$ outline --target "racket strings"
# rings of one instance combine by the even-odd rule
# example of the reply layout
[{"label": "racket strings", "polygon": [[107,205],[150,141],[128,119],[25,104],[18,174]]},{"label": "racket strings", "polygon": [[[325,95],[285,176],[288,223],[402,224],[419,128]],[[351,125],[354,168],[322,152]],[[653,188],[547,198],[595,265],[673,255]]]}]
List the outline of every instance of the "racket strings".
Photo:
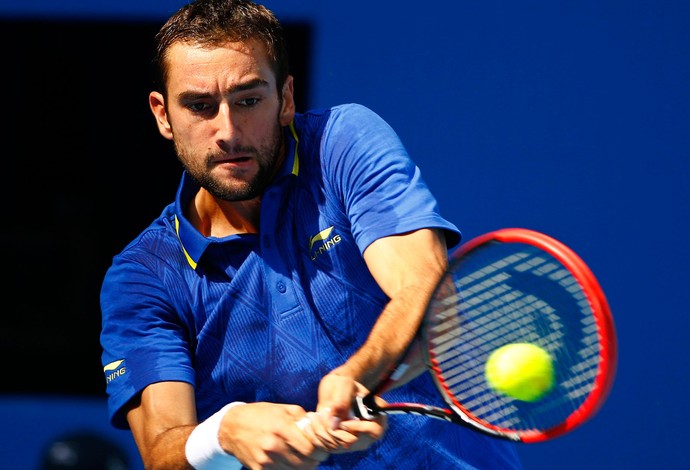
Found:
[{"label": "racket strings", "polygon": [[[445,391],[452,406],[490,426],[510,430],[544,430],[562,423],[589,395],[599,369],[599,332],[592,316],[591,307],[577,280],[561,263],[542,251],[527,245],[512,244],[497,258],[488,263],[479,250],[476,256],[465,256],[460,266],[452,266],[447,282],[442,285],[430,309],[426,334],[431,361],[439,383]],[[533,403],[523,402],[497,393],[487,385],[484,375],[484,367],[489,354],[504,344],[528,341],[545,349],[553,356],[557,382],[554,390],[541,400]],[[576,311],[576,315],[561,316],[560,311]]]}]

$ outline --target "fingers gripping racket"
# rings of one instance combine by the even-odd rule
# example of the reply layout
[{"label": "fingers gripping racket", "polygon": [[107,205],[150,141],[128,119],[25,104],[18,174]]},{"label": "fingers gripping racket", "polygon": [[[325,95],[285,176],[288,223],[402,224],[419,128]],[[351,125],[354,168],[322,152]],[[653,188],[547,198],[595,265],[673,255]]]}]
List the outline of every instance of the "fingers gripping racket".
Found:
[{"label": "fingers gripping racket", "polygon": [[[512,228],[491,232],[463,244],[451,255],[447,272],[439,283],[428,307],[419,332],[423,359],[448,407],[444,408],[412,403],[392,403],[382,406],[376,405],[375,398],[394,386],[409,364],[402,363],[369,395],[357,399],[353,411],[359,418],[370,419],[379,414],[413,413],[441,419],[467,426],[496,437],[526,443],[548,440],[569,432],[593,416],[605,401],[613,381],[617,357],[617,345],[612,317],[604,293],[589,268],[572,250],[553,238],[531,230]],[[485,379],[486,362],[493,351],[511,343],[530,343],[548,352],[553,364],[553,385],[546,395],[535,401],[522,401],[495,391]]]}]

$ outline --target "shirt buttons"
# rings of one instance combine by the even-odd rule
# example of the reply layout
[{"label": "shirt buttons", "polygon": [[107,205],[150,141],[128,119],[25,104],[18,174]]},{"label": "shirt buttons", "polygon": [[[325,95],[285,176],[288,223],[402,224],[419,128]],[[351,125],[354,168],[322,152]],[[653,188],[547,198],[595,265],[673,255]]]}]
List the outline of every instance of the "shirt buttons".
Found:
[{"label": "shirt buttons", "polygon": [[276,287],[279,292],[281,293],[285,293],[287,289],[285,283],[281,281],[280,281],[276,283]]}]

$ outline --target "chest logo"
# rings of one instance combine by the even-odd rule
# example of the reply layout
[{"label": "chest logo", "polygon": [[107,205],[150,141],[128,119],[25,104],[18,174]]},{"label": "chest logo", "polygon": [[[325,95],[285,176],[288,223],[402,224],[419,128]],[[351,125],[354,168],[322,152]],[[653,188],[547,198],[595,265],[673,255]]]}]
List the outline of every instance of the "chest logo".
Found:
[{"label": "chest logo", "polygon": [[309,239],[309,247],[310,257],[312,261],[316,260],[319,256],[332,248],[342,240],[341,236],[337,234],[331,237],[334,227],[330,226]]}]

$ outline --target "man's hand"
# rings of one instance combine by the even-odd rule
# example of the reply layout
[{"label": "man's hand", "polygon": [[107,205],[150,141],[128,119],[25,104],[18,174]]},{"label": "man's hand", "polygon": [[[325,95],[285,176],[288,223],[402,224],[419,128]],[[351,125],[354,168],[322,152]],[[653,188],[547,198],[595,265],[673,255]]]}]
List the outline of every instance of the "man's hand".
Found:
[{"label": "man's hand", "polygon": [[366,388],[351,378],[331,372],[322,379],[319,388],[319,402],[316,413],[308,413],[307,418],[300,420],[300,426],[308,436],[316,440],[331,453],[339,453],[366,450],[375,442],[382,438],[387,428],[387,417],[383,415],[373,420],[360,420],[352,415],[352,404],[356,396],[363,396],[369,392]]},{"label": "man's hand", "polygon": [[222,447],[232,454],[246,466],[253,470],[264,469],[313,469],[328,458],[330,452],[321,442],[301,430],[295,423],[307,415],[305,410],[297,405],[288,405],[260,402],[246,404],[232,408],[224,416],[219,433],[219,440]]}]

